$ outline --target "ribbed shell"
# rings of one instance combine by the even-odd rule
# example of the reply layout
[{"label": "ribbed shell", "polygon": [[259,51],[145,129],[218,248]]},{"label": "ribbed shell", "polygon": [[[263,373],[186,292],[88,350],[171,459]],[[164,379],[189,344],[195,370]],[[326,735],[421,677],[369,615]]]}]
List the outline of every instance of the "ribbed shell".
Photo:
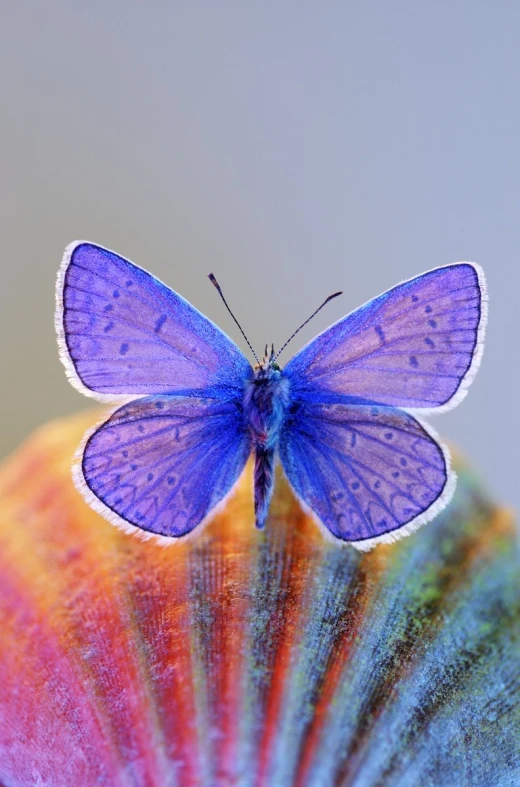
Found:
[{"label": "ribbed shell", "polygon": [[72,486],[70,459],[92,414],[54,423],[41,430],[0,470],[0,781],[7,787],[46,785],[52,786],[249,787],[327,787],[331,785],[422,787],[520,785],[519,709],[520,657],[519,548],[511,517],[484,498],[474,477],[461,467],[455,500],[439,518],[396,546],[382,546],[367,554],[325,543],[315,525],[303,513],[280,477],[265,532],[254,529],[250,466],[235,496],[200,536],[166,548],[123,534],[89,509]]}]

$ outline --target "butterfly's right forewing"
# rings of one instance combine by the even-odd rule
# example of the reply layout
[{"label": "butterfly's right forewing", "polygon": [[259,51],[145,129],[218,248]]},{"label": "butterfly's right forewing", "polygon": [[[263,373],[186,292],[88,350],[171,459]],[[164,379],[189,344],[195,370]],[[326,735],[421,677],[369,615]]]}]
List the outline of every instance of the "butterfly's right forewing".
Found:
[{"label": "butterfly's right forewing", "polygon": [[453,407],[464,395],[476,372],[482,355],[487,312],[487,297],[484,275],[480,267],[472,263],[458,263],[430,271],[397,286],[347,316],[323,332],[299,352],[285,367],[294,397],[315,402],[348,401],[354,398],[412,410],[438,410]]}]

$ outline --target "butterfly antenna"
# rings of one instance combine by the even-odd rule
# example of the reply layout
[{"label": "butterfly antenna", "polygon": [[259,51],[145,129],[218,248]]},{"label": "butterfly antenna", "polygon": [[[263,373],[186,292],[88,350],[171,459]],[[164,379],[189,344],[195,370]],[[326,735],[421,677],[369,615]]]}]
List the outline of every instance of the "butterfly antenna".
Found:
[{"label": "butterfly antenna", "polygon": [[297,330],[293,333],[276,354],[273,360],[277,358],[302,328],[309,323],[312,318],[331,300],[343,294],[341,290],[328,296],[325,300],[310,316],[307,320],[301,324]]},{"label": "butterfly antenna", "polygon": [[231,310],[213,273],[209,273],[208,277],[217,290],[224,304],[238,327],[244,338],[255,359],[257,363],[260,363],[258,358],[253,348],[241,326]]}]

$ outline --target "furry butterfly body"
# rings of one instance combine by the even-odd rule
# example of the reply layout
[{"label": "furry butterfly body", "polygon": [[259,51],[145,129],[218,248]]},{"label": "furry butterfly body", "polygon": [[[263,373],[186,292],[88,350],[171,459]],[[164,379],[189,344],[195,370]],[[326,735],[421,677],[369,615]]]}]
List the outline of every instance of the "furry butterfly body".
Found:
[{"label": "furry butterfly body", "polygon": [[75,482],[90,504],[118,527],[169,541],[187,536],[205,522],[233,489],[252,451],[255,457],[254,486],[256,525],[263,528],[268,514],[277,456],[295,493],[329,538],[364,549],[406,535],[435,516],[448,502],[456,485],[446,449],[419,415],[446,410],[462,400],[481,360],[488,300],[482,270],[474,263],[459,263],[430,271],[390,290],[326,329],[281,368],[273,351],[253,368],[238,347],[193,306],[141,268],[96,244],[77,242],[68,247],[58,276],[56,322],[61,357],[72,384],[91,397],[119,404],[105,422],[85,436],[74,471]]}]

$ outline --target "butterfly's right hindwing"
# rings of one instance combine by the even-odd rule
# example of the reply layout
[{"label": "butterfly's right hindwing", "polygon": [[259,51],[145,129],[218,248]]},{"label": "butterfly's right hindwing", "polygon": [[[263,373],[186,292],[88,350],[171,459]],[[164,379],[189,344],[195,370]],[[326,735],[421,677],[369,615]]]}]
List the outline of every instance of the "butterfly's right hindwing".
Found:
[{"label": "butterfly's right hindwing", "polygon": [[280,455],[283,468],[293,489],[306,507],[310,509],[328,534],[338,540],[349,542],[361,549],[367,549],[382,541],[392,541],[410,532],[431,519],[449,502],[454,490],[455,476],[450,470],[447,450],[437,442],[431,430],[410,414],[388,407],[332,404],[324,405],[300,404],[286,421],[280,437]]}]

